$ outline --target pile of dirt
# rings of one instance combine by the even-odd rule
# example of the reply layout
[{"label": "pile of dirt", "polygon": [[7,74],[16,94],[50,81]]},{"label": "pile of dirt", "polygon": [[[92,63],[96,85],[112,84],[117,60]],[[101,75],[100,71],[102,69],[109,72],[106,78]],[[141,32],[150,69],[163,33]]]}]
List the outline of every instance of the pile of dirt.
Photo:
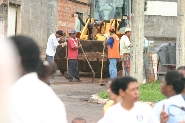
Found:
[{"label": "pile of dirt", "polygon": [[[99,61],[97,60],[101,61],[103,56],[103,53],[99,52],[87,52],[85,53],[89,61]],[[78,57],[79,60],[86,60],[85,56],[82,52],[82,54],[79,54]],[[104,58],[104,62],[105,60],[106,62],[108,57],[107,54],[105,54]]]}]

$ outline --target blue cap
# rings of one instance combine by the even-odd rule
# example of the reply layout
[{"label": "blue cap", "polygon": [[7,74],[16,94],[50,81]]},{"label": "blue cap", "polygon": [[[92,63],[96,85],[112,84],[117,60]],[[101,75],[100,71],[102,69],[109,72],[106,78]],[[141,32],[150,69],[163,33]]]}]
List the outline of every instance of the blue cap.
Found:
[{"label": "blue cap", "polygon": [[76,34],[77,33],[74,29],[73,31],[72,29],[71,34]]}]

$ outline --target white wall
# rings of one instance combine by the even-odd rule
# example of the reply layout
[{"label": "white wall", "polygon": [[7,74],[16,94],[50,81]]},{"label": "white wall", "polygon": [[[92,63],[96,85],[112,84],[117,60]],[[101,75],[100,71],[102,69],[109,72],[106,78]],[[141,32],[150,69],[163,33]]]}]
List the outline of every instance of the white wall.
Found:
[{"label": "white wall", "polygon": [[171,2],[155,1],[147,1],[147,12],[146,10],[145,15],[153,15],[168,16],[177,16],[177,3],[175,2]]}]

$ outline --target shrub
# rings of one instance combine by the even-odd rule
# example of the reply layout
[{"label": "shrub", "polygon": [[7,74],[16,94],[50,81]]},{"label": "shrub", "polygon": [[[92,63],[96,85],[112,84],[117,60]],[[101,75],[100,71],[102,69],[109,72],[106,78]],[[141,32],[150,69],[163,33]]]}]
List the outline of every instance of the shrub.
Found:
[{"label": "shrub", "polygon": [[[161,100],[165,99],[165,96],[161,94],[160,87],[160,83],[162,82],[158,81],[154,81],[156,82],[148,83],[140,85],[140,92],[139,101],[146,102],[157,102]],[[100,98],[107,99],[109,98],[108,94],[106,90],[105,90],[101,92],[100,91],[99,96]]]}]

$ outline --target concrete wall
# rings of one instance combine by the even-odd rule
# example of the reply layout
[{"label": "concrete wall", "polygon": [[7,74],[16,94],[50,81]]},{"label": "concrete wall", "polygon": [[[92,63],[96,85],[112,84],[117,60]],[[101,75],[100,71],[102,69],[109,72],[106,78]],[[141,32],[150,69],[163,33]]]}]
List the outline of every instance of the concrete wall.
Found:
[{"label": "concrete wall", "polygon": [[149,15],[145,15],[145,20],[143,21],[145,21],[144,25],[145,23],[144,29],[145,37],[146,37],[153,40],[155,39],[156,40],[175,40],[175,39],[177,35],[177,17],[161,16],[155,16]]},{"label": "concrete wall", "polygon": [[57,16],[57,12],[58,1],[56,0],[22,0],[21,3],[21,33],[27,35],[28,35],[35,39],[40,47],[42,52],[44,52],[46,47],[47,41],[48,38],[51,33],[55,33],[57,30],[57,21],[58,23]]},{"label": "concrete wall", "polygon": [[[175,41],[177,36],[177,4],[177,0],[148,0],[151,4],[152,2],[150,1],[155,1],[154,5],[152,6],[150,5],[146,7],[158,8],[158,11],[152,12],[150,9],[152,8],[148,8],[149,11],[147,12],[145,12],[145,19],[144,33],[145,37],[146,37],[151,40],[171,40]],[[172,6],[173,12],[170,13],[166,11],[165,13],[164,11],[169,9],[169,6],[167,7],[162,6],[162,4],[165,5],[167,4]],[[152,13],[156,13],[154,14],[152,16]],[[167,2],[169,3],[164,3]],[[156,4],[158,3],[159,5]]]},{"label": "concrete wall", "polygon": [[6,0],[5,0],[2,2],[4,3],[0,5],[0,19],[1,17],[4,21],[4,33],[3,31],[5,37],[7,33],[7,24],[8,20],[7,22],[8,16],[8,4]]}]

